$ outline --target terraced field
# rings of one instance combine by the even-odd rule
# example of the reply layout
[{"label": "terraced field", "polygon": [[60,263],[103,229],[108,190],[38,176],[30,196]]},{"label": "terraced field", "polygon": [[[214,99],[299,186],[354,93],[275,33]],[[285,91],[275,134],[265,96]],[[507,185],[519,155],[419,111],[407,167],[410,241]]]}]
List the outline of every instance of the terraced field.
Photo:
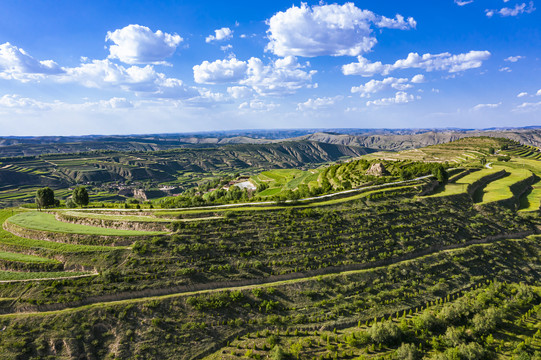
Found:
[{"label": "terraced field", "polygon": [[438,197],[455,195],[460,194],[466,194],[468,190],[473,184],[480,183],[488,182],[493,176],[502,170],[501,168],[494,168],[490,169],[484,168],[486,169],[474,169],[474,171],[464,176],[453,182],[446,184],[443,189],[429,196],[434,197]]},{"label": "terraced field", "polygon": [[509,146],[507,150],[503,151],[504,154],[508,154],[517,157],[526,158],[530,159],[541,160],[541,150],[533,146],[516,144]]},{"label": "terraced field", "polygon": [[[444,169],[443,165],[381,160],[387,171],[379,176],[365,174],[371,162],[360,160],[337,164],[316,171],[272,171],[259,175],[256,181],[274,184],[282,192],[315,182],[328,184],[330,191],[370,182],[366,187],[316,197],[306,201],[273,201],[194,208],[125,210],[111,208],[62,210],[57,219],[54,213],[0,210],[0,221],[50,235],[52,240],[22,238],[0,228],[0,282],[0,301],[0,358],[26,358],[257,359],[460,359],[534,358],[541,345],[540,313],[541,309],[541,238],[538,234],[541,223],[536,212],[519,217],[515,207],[501,201],[528,191],[527,179],[540,172],[537,159],[514,157],[506,163],[491,157],[492,168],[482,167],[480,159],[490,157],[490,148],[499,144],[498,140],[464,140],[464,150],[449,145],[426,151],[430,156],[463,157],[467,167],[451,170],[451,182],[438,190],[431,171]],[[95,246],[75,244],[82,234],[98,243],[109,236],[130,240],[130,246]],[[168,232],[125,230],[119,226],[169,226]],[[483,202],[475,206],[475,192],[484,191]],[[66,221],[99,222],[99,227]],[[536,188],[524,197],[534,202]],[[404,182],[377,184],[400,179]],[[433,190],[433,195],[419,196]]]},{"label": "terraced field", "polygon": [[[524,169],[511,169],[507,168],[509,171],[509,175],[489,183],[483,190],[482,203],[483,204],[499,201],[512,199],[516,194],[513,193],[512,186],[520,183],[532,178],[533,174],[530,170]],[[496,167],[495,165],[494,169],[504,170],[504,167]]]},{"label": "terraced field", "polygon": [[[45,252],[50,254],[99,252],[106,251],[108,252],[114,250],[110,247],[106,246],[80,245],[75,244],[59,243],[50,241],[24,238],[16,236],[5,230],[2,225],[0,228],[0,248],[5,250],[17,252]],[[14,215],[14,212],[9,210],[0,210],[0,223],[3,225],[6,220]],[[114,249],[118,250],[123,248],[117,247]]]},{"label": "terraced field", "polygon": [[58,221],[54,214],[42,212],[24,212],[15,215],[9,218],[8,222],[19,226],[25,228],[36,230],[56,233],[81,234],[107,236],[142,236],[161,235],[167,233],[163,231],[147,231],[125,230],[110,228],[104,228],[70,223]]},{"label": "terraced field", "polygon": [[16,253],[6,252],[0,251],[0,261],[4,260],[7,261],[14,261],[28,263],[49,263],[53,264],[60,263],[59,261],[52,259],[42,257],[33,255],[29,255]]},{"label": "terraced field", "polygon": [[6,271],[0,270],[0,282],[26,281],[55,279],[57,280],[70,279],[98,275],[88,272],[82,272],[72,271],[68,272],[64,271],[56,272],[26,272]]},{"label": "terraced field", "polygon": [[133,215],[129,213],[123,214],[109,214],[104,212],[100,213],[88,211],[85,212],[81,211],[71,210],[66,211],[62,211],[61,213],[69,216],[73,216],[81,218],[93,219],[112,220],[116,221],[137,222],[156,222],[169,223],[178,219],[165,218],[148,215],[141,215],[137,214]]},{"label": "terraced field", "polygon": [[533,185],[531,191],[526,193],[522,200],[520,211],[525,212],[535,211],[539,211],[541,207],[541,183],[537,181],[537,183]]},{"label": "terraced field", "polygon": [[461,139],[448,143],[429,146],[419,149],[406,150],[397,153],[387,152],[379,152],[368,155],[369,158],[380,158],[394,160],[427,161],[430,162],[450,162],[458,164],[465,163],[470,163],[481,159],[491,155],[489,150],[499,149],[504,145],[508,144],[508,140],[495,138],[473,137]]},{"label": "terraced field", "polygon": [[285,190],[294,190],[298,188],[298,186],[303,184],[312,187],[317,186],[318,182],[317,181],[320,171],[318,170],[303,171],[295,169],[277,169],[279,170],[266,171],[251,177],[252,182],[258,185],[263,184],[269,187],[258,195],[262,197],[274,196],[279,194]]},{"label": "terraced field", "polygon": [[[541,289],[537,287],[523,287],[501,283],[480,283],[471,287],[469,292],[461,291],[446,297],[428,301],[425,306],[395,311],[385,316],[359,321],[354,326],[335,328],[312,329],[300,326],[294,326],[286,331],[269,329],[257,332],[250,332],[230,342],[230,344],[204,359],[208,360],[229,359],[238,359],[247,357],[264,358],[276,354],[278,348],[284,353],[292,354],[296,359],[360,359],[403,359],[420,358],[421,354],[427,358],[444,353],[448,358],[469,359],[487,358],[491,355],[499,354],[518,353],[516,344],[527,344],[527,348],[536,350],[541,349],[541,338],[537,336],[538,326],[541,321],[541,306],[538,302],[541,295]],[[474,313],[489,314],[496,308],[499,315],[490,318],[489,324],[473,321]],[[490,332],[489,346],[481,347],[474,339]],[[501,298],[520,291],[522,293],[516,296],[512,302],[505,305]],[[464,331],[469,331],[471,335],[468,340],[459,338]],[[417,344],[420,340],[431,345],[419,348]],[[481,301],[491,301],[491,307]]]}]

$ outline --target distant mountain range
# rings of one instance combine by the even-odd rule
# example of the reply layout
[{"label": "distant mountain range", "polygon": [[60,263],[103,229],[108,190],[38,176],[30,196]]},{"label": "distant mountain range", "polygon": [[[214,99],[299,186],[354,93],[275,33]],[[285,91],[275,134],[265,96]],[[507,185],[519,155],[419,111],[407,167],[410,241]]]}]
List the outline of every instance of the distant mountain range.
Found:
[{"label": "distant mountain range", "polygon": [[427,146],[447,142],[465,137],[472,136],[506,137],[528,145],[541,146],[541,126],[532,126],[521,128],[495,128],[479,130],[471,129],[296,129],[222,131],[170,134],[128,135],[109,135],[25,137],[0,137],[0,157],[33,156],[45,154],[64,153],[75,153],[93,151],[146,151],[167,150],[178,148],[214,147],[229,144],[263,144],[285,141],[306,140],[334,144],[366,147],[378,150],[385,150],[396,151]]}]

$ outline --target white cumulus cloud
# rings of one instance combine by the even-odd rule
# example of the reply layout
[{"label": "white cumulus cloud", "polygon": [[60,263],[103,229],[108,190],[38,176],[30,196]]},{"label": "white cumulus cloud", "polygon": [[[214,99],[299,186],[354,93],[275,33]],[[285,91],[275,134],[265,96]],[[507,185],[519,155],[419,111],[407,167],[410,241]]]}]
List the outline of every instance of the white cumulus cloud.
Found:
[{"label": "white cumulus cloud", "polygon": [[133,24],[111,32],[109,31],[106,36],[106,41],[111,41],[115,44],[109,47],[110,54],[108,58],[117,59],[128,64],[163,64],[165,59],[173,54],[178,46],[184,39],[177,34],[171,34],[165,33],[159,30],[153,33],[149,27]]},{"label": "white cumulus cloud", "polygon": [[250,86],[260,95],[266,96],[271,95],[277,96],[294,93],[297,90],[304,87],[311,87],[312,76],[317,73],[315,70],[305,71],[302,65],[298,63],[297,59],[291,55],[287,57],[278,59],[269,65],[265,65],[260,59],[252,57],[248,62],[247,78],[241,81],[240,84]]},{"label": "white cumulus cloud", "polygon": [[168,78],[162,73],[156,72],[150,64],[144,67],[132,66],[127,68],[121,65],[116,64],[107,59],[104,60],[97,60],[72,68],[66,68],[66,74],[59,79],[63,82],[77,82],[87,87],[98,88],[112,88],[119,87],[124,90],[138,93],[147,96],[165,98],[188,98],[201,95],[195,88],[185,86],[181,80],[173,78]]},{"label": "white cumulus cloud", "polygon": [[416,83],[417,84],[426,82],[425,81],[425,76],[422,74],[418,74],[414,76],[413,76],[411,80],[412,83]]},{"label": "white cumulus cloud", "polygon": [[408,103],[414,100],[415,98],[414,96],[405,92],[401,91],[397,92],[396,92],[395,96],[390,98],[384,98],[371,101],[367,101],[366,105],[369,106],[386,106],[394,104],[399,104]]},{"label": "white cumulus cloud", "polygon": [[527,96],[529,94],[526,92],[522,92],[518,94],[517,97],[519,98]]},{"label": "white cumulus cloud", "polygon": [[230,59],[218,60],[212,62],[204,61],[199,65],[195,65],[193,68],[195,82],[200,83],[212,84],[221,83],[231,83],[239,81],[245,77],[247,69],[247,63],[244,61],[240,61],[235,58]]},{"label": "white cumulus cloud", "polygon": [[227,27],[222,27],[224,28],[216,29],[215,31],[215,35],[210,35],[206,37],[205,41],[208,43],[215,41],[230,40],[233,36],[233,30]]},{"label": "white cumulus cloud", "polygon": [[46,75],[57,75],[63,73],[64,71],[57,63],[51,60],[38,60],[31,56],[24,50],[8,43],[0,44],[0,78],[9,79],[14,79],[22,81],[25,81],[42,77]]},{"label": "white cumulus cloud", "polygon": [[237,99],[245,99],[250,97],[253,95],[253,91],[251,88],[244,86],[233,86],[227,88],[227,91],[232,98]]},{"label": "white cumulus cloud", "polygon": [[241,103],[238,108],[242,110],[263,111],[270,111],[274,109],[280,105],[275,103],[270,103],[262,102],[264,101],[257,99],[255,99],[250,101]]},{"label": "white cumulus cloud", "polygon": [[511,62],[513,63],[525,58],[524,56],[510,56],[503,60],[507,62]]},{"label": "white cumulus cloud", "polygon": [[497,14],[503,17],[516,16],[525,13],[530,13],[536,10],[533,1],[530,1],[528,4],[524,3],[520,4],[516,4],[514,8],[505,7],[498,10],[496,9],[486,9],[485,12],[487,17],[491,17]]},{"label": "white cumulus cloud", "polygon": [[305,66],[298,63],[297,59],[293,56],[289,56],[284,58],[280,58],[268,64],[264,64],[260,58],[253,57],[246,61],[241,61],[234,58],[211,62],[205,61],[201,64],[193,67],[195,81],[199,83],[207,83],[211,84],[220,83],[228,83],[242,85],[251,88],[259,94],[263,96],[270,95],[276,95],[276,96],[294,93],[298,89],[311,86],[312,76],[316,73],[315,69],[310,71],[304,70]]},{"label": "white cumulus cloud", "polygon": [[537,96],[541,96],[541,89],[539,89],[536,94]]},{"label": "white cumulus cloud", "polygon": [[103,106],[108,106],[114,109],[131,108],[134,106],[133,103],[125,98],[114,97],[110,99],[102,102]]},{"label": "white cumulus cloud", "polygon": [[34,99],[22,97],[16,94],[6,94],[0,98],[0,107],[8,108],[12,109],[29,110],[48,110],[52,107],[48,104]]},{"label": "white cumulus cloud", "polygon": [[369,96],[374,93],[378,92],[390,87],[399,90],[405,90],[410,88],[413,86],[407,83],[410,81],[406,78],[399,78],[389,77],[382,80],[371,80],[364,84],[357,87],[352,87],[351,90],[352,93],[360,93],[360,97],[365,97]]},{"label": "white cumulus cloud", "polygon": [[488,51],[469,51],[471,52],[453,55],[449,53],[431,54],[429,53],[421,55],[417,53],[409,53],[406,59],[397,60],[394,64],[383,64],[379,61],[373,63],[360,55],[357,62],[348,64],[342,66],[342,71],[344,75],[359,75],[369,77],[378,74],[387,75],[391,72],[398,69],[419,68],[430,72],[435,70],[446,71],[452,73],[480,67],[484,61],[490,57],[491,53]]},{"label": "white cumulus cloud", "polygon": [[267,21],[269,27],[267,34],[269,41],[266,50],[280,56],[295,56],[312,57],[325,55],[340,56],[355,56],[370,51],[377,42],[372,29],[372,25],[379,28],[410,29],[416,26],[416,21],[412,18],[405,19],[401,14],[392,19],[377,15],[370,11],[358,8],[353,3],[322,5],[309,7],[306,3],[301,3],[300,7],[293,6],[284,12],[278,12]]},{"label": "white cumulus cloud", "polygon": [[471,3],[473,3],[474,0],[454,0],[455,4],[457,4],[459,6],[463,6],[467,5]]},{"label": "white cumulus cloud", "polygon": [[335,103],[343,98],[340,95],[335,97],[324,97],[312,99],[308,99],[306,102],[297,104],[297,111],[314,110],[318,110],[328,108],[335,104]]}]

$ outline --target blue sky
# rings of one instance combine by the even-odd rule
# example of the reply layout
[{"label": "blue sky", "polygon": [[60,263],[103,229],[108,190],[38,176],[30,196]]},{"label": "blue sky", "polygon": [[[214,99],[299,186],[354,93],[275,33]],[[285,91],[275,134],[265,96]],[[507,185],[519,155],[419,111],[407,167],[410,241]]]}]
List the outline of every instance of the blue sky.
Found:
[{"label": "blue sky", "polygon": [[280,128],[408,128],[447,127],[480,128],[507,126],[541,125],[541,19],[535,1],[508,0],[370,1],[339,2],[243,1],[82,1],[3,0],[0,4],[0,135],[66,135],[156,133],[235,129]]}]

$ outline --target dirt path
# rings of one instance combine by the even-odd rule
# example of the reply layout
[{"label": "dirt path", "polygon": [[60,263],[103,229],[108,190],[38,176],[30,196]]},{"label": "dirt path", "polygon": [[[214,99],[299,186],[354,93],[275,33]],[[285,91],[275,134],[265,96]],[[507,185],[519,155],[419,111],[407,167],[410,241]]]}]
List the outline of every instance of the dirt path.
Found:
[{"label": "dirt path", "polygon": [[535,233],[532,231],[491,236],[483,239],[471,240],[463,243],[444,246],[434,246],[394,259],[381,260],[369,263],[355,264],[340,266],[335,266],[306,272],[272,276],[265,278],[213,283],[174,287],[165,289],[153,289],[137,292],[121,293],[91,297],[77,303],[67,304],[55,304],[45,305],[30,310],[0,315],[0,318],[24,316],[31,316],[48,315],[79,311],[91,308],[156,300],[225,291],[250,289],[256,287],[269,287],[278,286],[290,283],[299,283],[309,281],[321,277],[337,276],[346,273],[352,273],[368,271],[414,260],[441,252],[458,250],[472,246],[492,243],[504,239],[522,238]]}]

